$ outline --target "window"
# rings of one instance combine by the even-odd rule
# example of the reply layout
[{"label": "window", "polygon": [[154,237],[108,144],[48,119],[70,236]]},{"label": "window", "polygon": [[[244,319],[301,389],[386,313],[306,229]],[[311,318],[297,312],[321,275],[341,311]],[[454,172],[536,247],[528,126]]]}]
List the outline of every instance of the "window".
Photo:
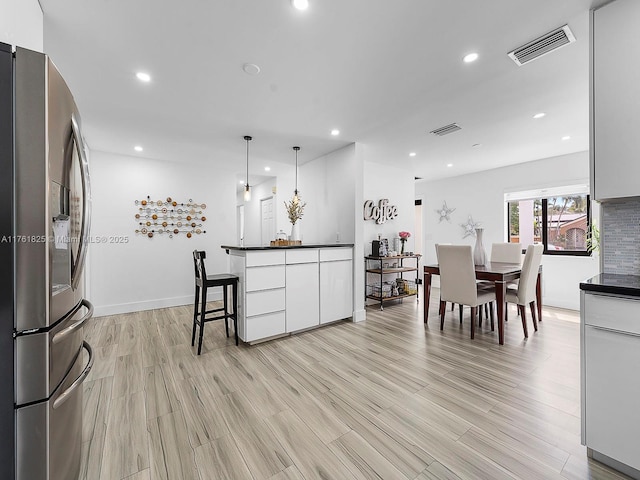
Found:
[{"label": "window", "polygon": [[508,222],[508,242],[519,242],[525,245],[541,242],[544,246],[544,254],[561,255],[590,255],[587,249],[587,234],[590,229],[590,207],[589,194],[577,193],[522,200],[512,200],[507,202]]}]

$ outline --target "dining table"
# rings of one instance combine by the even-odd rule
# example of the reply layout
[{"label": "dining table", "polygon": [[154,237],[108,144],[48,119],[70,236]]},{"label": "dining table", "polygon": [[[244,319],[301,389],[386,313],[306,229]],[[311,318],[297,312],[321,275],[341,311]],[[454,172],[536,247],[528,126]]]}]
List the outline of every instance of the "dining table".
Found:
[{"label": "dining table", "polygon": [[[483,265],[475,265],[476,280],[494,281],[497,307],[498,333],[499,345],[504,345],[504,325],[506,310],[505,306],[506,290],[507,284],[519,278],[522,272],[522,266],[516,263],[490,262],[488,261]],[[431,264],[424,266],[424,323],[427,323],[430,299],[432,276],[440,274],[439,264]],[[540,265],[538,272],[536,286],[536,301],[538,321],[542,321],[542,304],[541,300],[542,265]]]}]

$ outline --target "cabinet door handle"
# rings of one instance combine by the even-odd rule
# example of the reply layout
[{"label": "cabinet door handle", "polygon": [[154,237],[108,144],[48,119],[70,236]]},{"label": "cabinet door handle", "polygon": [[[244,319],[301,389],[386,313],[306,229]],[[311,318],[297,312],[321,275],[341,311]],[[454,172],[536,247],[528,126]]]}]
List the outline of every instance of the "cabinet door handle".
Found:
[{"label": "cabinet door handle", "polygon": [[607,332],[614,333],[631,336],[636,337],[640,337],[640,333],[638,333],[626,331],[604,327],[600,326],[590,325],[587,324],[586,326],[593,329]]}]

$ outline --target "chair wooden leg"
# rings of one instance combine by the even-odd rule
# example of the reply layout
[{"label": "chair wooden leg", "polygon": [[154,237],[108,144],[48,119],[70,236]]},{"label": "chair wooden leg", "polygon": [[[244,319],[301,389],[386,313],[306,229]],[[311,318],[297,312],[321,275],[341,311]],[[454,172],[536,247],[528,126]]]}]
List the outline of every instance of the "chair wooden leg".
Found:
[{"label": "chair wooden leg", "polygon": [[459,304],[459,320],[461,326],[463,323],[463,305],[461,304]]},{"label": "chair wooden leg", "polygon": [[[442,315],[442,311],[443,305],[441,300],[439,301],[439,305],[438,316],[440,317]],[[445,308],[446,306],[446,301],[445,303]]]},{"label": "chair wooden leg", "polygon": [[483,313],[483,309],[482,305],[479,305],[478,310],[479,324],[478,322],[479,327],[482,327]]},{"label": "chair wooden leg", "polygon": [[455,303],[452,302],[451,309],[452,313],[454,311],[455,307]]},{"label": "chair wooden leg", "polygon": [[526,313],[525,306],[523,305],[518,305],[518,310],[520,314],[522,322],[524,333],[525,338],[528,338],[528,331],[526,323]]},{"label": "chair wooden leg", "polygon": [[440,329],[443,330],[444,325],[444,321],[446,306],[446,302],[441,300],[440,303],[440,318],[441,320],[440,325]]},{"label": "chair wooden leg", "polygon": [[203,286],[201,290],[201,300],[200,323],[200,327],[198,344],[197,355],[200,355],[202,346],[203,339],[203,335],[205,324],[206,307],[207,293],[207,288]]},{"label": "chair wooden leg", "polygon": [[199,296],[199,292],[200,288],[196,284],[195,291],[195,300],[194,304],[193,321],[192,335],[191,344],[193,346],[195,342],[196,328],[196,324],[198,313]]},{"label": "chair wooden leg", "polygon": [[479,307],[471,307],[471,339],[474,339],[475,333],[475,324],[477,308]]},{"label": "chair wooden leg", "polygon": [[530,306],[532,317],[534,328],[534,329],[537,333],[538,330],[537,321],[536,315],[537,317],[535,302],[531,301]]},{"label": "chair wooden leg", "polygon": [[229,337],[228,316],[229,318],[228,299],[228,290],[227,285],[223,285],[223,307],[224,315],[225,329],[227,338]]},{"label": "chair wooden leg", "polygon": [[237,318],[238,304],[238,282],[234,282],[232,289],[233,313],[234,325],[235,341],[236,347],[239,343]]},{"label": "chair wooden leg", "polygon": [[508,302],[505,302],[504,307],[505,322],[509,321],[508,320]]},{"label": "chair wooden leg", "polygon": [[491,327],[491,331],[494,331],[494,309],[493,302],[490,302],[489,305],[490,321]]}]

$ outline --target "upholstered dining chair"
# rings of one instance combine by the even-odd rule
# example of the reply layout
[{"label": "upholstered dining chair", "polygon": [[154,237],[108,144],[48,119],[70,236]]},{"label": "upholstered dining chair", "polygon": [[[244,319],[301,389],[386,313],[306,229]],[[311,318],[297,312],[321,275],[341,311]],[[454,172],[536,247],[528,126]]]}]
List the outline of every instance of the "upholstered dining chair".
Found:
[{"label": "upholstered dining chair", "polygon": [[471,337],[473,340],[475,333],[475,320],[478,307],[495,300],[495,291],[488,288],[479,289],[476,282],[475,269],[472,247],[468,245],[444,245],[440,244],[437,249],[440,277],[440,305],[441,331],[444,327],[445,307],[447,301],[471,307]]},{"label": "upholstered dining chair", "polygon": [[514,263],[520,264],[522,261],[522,247],[521,243],[504,242],[506,243],[493,243],[491,251],[491,262]]},{"label": "upholstered dining chair", "polygon": [[507,288],[506,295],[506,302],[517,304],[522,321],[525,338],[528,338],[528,331],[526,321],[526,305],[530,306],[535,331],[537,331],[537,324],[535,303],[536,299],[536,286],[538,273],[542,258],[543,248],[542,244],[528,245],[522,266],[521,275],[518,283],[517,288]]}]

